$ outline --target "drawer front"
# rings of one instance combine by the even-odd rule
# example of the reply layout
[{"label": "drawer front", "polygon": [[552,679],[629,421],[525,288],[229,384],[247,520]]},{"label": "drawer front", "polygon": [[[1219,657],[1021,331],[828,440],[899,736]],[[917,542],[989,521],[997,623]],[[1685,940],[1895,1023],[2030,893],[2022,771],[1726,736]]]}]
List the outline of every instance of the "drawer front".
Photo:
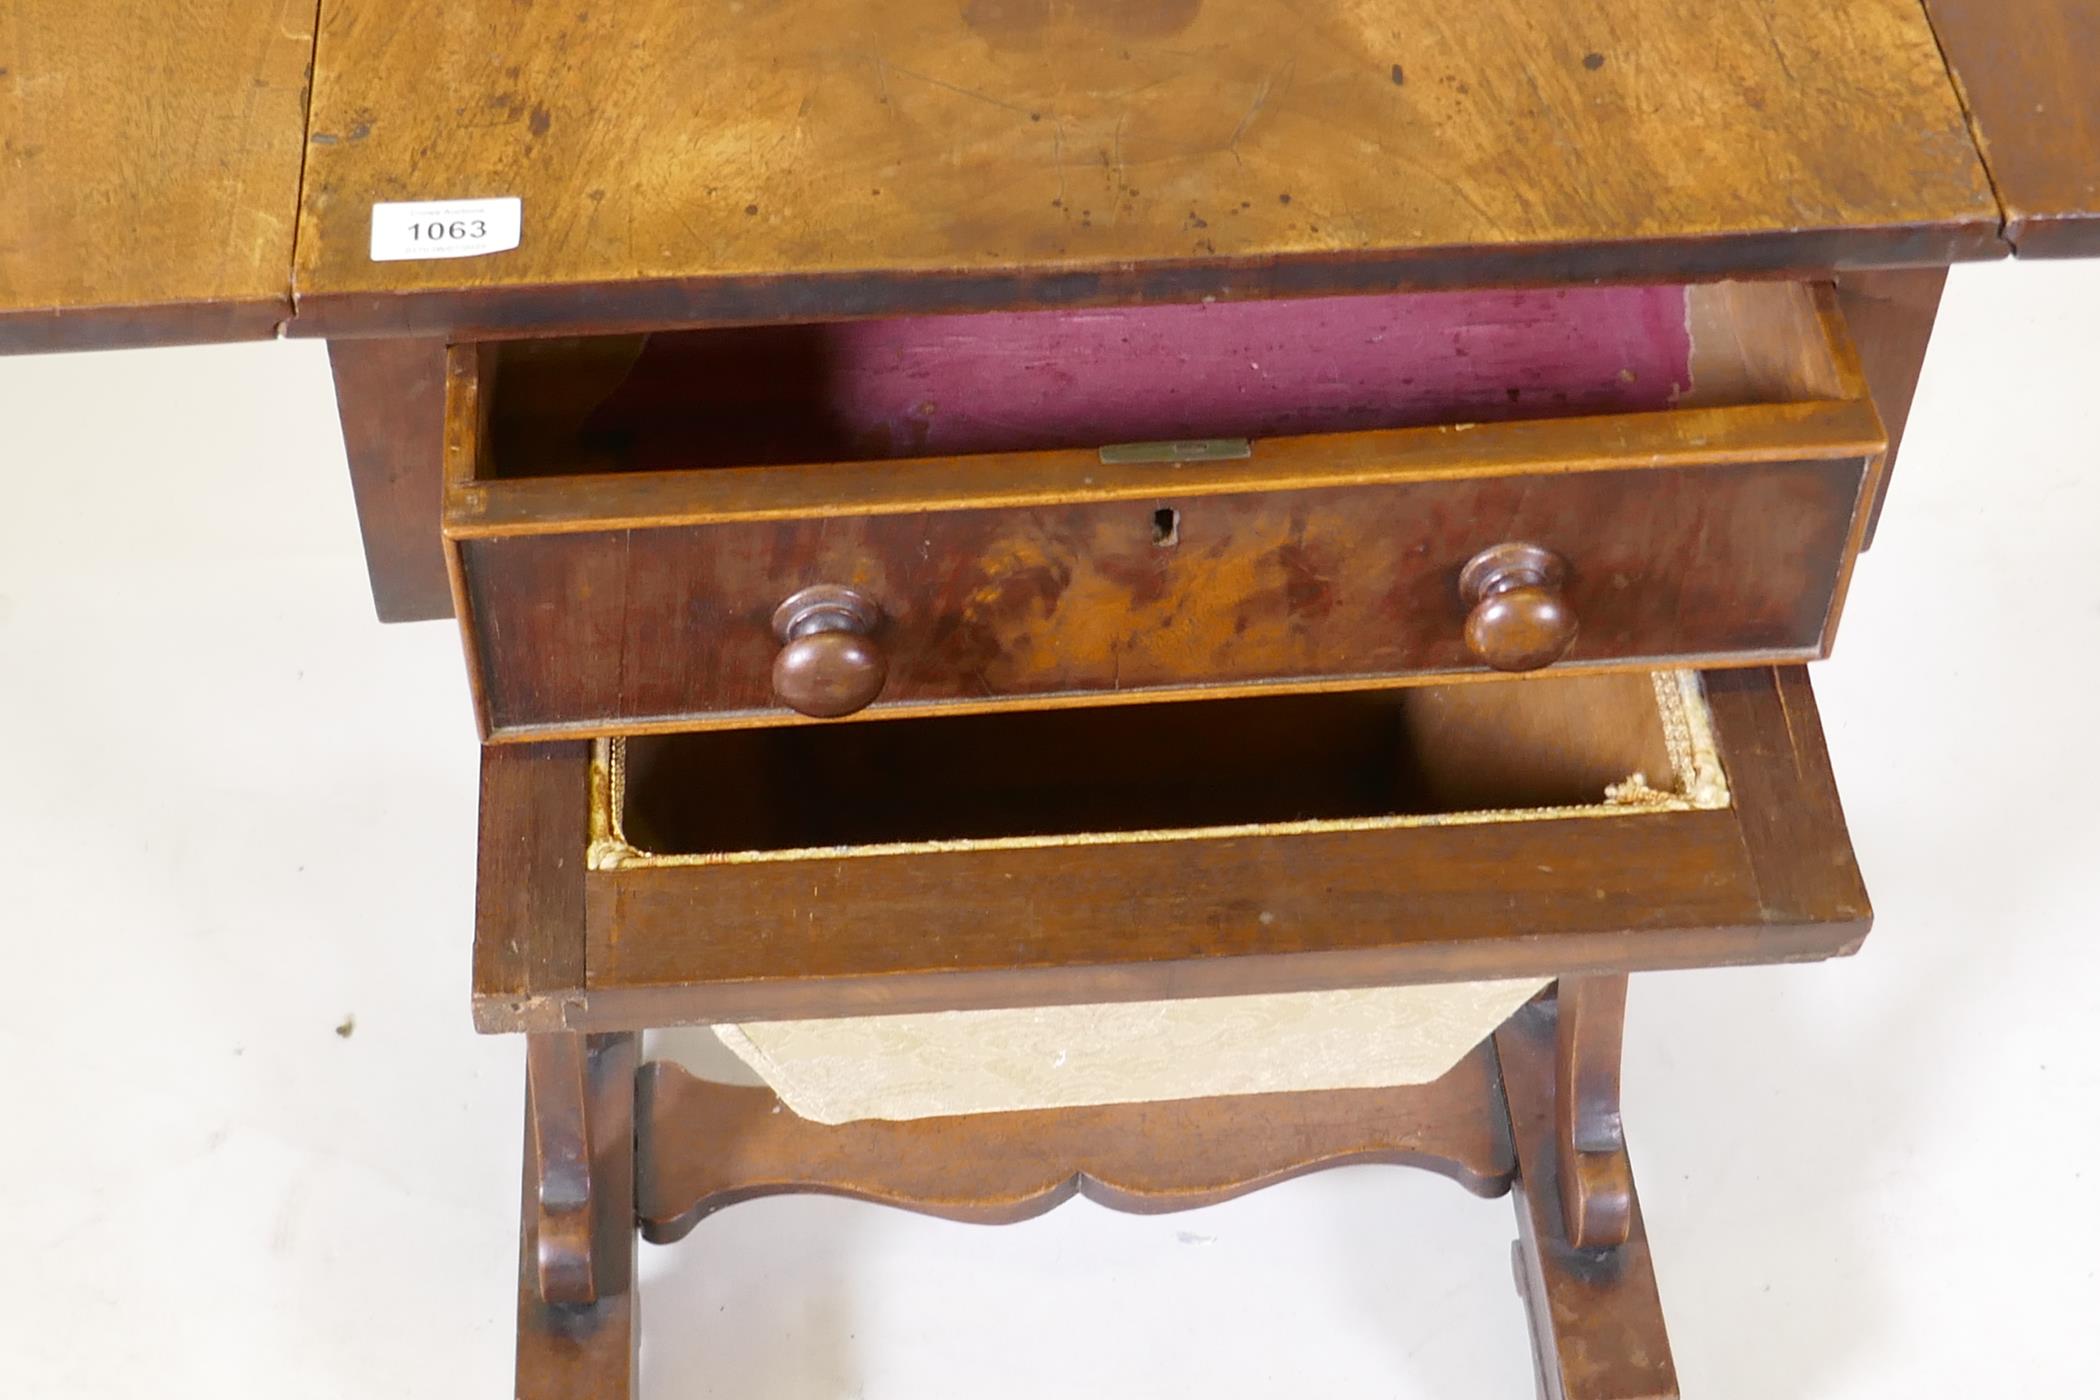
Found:
[{"label": "drawer front", "polygon": [[1360,300],[915,320],[454,347],[448,364],[446,530],[483,733],[504,740],[1116,702],[1254,690],[1308,691],[1406,685],[1467,672],[1743,665],[1818,658],[1828,647],[1886,441],[1829,287],[1770,283],[1555,294],[1397,294]]},{"label": "drawer front", "polygon": [[776,608],[811,585],[846,585],[880,609],[868,638],[888,672],[870,711],[906,713],[954,706],[1148,697],[1203,687],[1372,685],[1485,669],[1469,642],[1461,570],[1479,552],[1516,541],[1545,547],[1565,563],[1558,598],[1576,633],[1554,670],[1818,657],[1825,647],[1870,462],[1850,459],[1507,475],[1054,505],[502,536],[459,543],[490,732],[508,736],[796,719],[774,690]]}]

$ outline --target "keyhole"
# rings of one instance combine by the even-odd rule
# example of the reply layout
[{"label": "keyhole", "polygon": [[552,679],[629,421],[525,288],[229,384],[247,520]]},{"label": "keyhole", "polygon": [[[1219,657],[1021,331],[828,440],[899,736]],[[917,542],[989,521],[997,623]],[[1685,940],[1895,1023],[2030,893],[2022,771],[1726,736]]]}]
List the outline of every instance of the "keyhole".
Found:
[{"label": "keyhole", "polygon": [[1152,538],[1155,546],[1166,548],[1177,545],[1180,519],[1178,510],[1171,508],[1160,508],[1154,511],[1152,519]]}]

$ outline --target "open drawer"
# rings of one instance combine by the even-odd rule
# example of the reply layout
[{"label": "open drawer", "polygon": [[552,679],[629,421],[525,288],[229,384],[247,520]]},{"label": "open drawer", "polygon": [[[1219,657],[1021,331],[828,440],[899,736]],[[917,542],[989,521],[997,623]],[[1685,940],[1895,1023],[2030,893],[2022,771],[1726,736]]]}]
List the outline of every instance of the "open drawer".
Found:
[{"label": "open drawer", "polygon": [[1382,687],[1499,670],[1605,671],[1809,660],[1828,651],[1885,440],[1828,286],[1773,283],[1427,294],[903,319],[456,346],[450,361],[445,528],[483,734],[508,739],[777,724],[852,714],[897,716],[1252,692]]},{"label": "open drawer", "polygon": [[610,1029],[987,1007],[1085,1004],[1817,958],[1856,948],[1870,921],[1803,669],[1754,668],[1708,674],[1644,673],[827,726],[799,726],[485,748],[476,975],[476,1021],[487,1030]]}]

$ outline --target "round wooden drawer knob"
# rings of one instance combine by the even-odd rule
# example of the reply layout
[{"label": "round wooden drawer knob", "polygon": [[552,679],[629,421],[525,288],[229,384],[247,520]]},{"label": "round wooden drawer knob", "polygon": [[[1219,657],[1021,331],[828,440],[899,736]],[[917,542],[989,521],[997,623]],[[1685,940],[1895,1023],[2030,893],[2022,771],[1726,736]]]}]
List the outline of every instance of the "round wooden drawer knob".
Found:
[{"label": "round wooden drawer knob", "polygon": [[1466,564],[1460,576],[1460,595],[1470,610],[1464,626],[1467,649],[1477,661],[1498,671],[1520,672],[1542,669],[1563,657],[1577,637],[1578,621],[1560,592],[1566,571],[1563,559],[1549,550],[1532,544],[1506,543],[1482,551]]},{"label": "round wooden drawer knob", "polygon": [[820,585],[801,590],[782,603],[773,616],[773,628],[782,646],[771,671],[775,696],[795,711],[814,718],[838,718],[863,710],[879,696],[887,677],[887,658],[871,637],[881,617],[880,608],[863,594],[844,586]]}]

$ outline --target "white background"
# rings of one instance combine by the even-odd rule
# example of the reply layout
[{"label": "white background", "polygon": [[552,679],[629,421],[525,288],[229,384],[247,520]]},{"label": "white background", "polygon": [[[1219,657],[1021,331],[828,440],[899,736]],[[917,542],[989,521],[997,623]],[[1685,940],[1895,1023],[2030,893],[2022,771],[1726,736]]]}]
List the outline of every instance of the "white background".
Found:
[{"label": "white background", "polygon": [[[510,1393],[522,1045],[472,1035],[467,1014],[476,758],[459,650],[450,625],[373,623],[321,346],[273,344],[0,361],[0,937],[0,1390],[17,1397],[493,1397]],[[1954,274],[1879,541],[1860,566],[1836,657],[1814,673],[1878,928],[1856,960],[1808,967],[1637,977],[1625,1071],[1629,1129],[1685,1393],[1698,1399],[2088,1394],[2100,1248],[2100,1036],[2100,748],[2094,734],[2100,602],[2100,266],[1992,265]],[[817,1198],[744,1204],[644,1259],[646,1393],[656,1397],[1529,1397],[1527,1349],[1507,1263],[1512,1213],[1427,1175],[1359,1166],[1182,1217],[1126,1218],[1079,1201],[1028,1225],[984,1230]]]}]

